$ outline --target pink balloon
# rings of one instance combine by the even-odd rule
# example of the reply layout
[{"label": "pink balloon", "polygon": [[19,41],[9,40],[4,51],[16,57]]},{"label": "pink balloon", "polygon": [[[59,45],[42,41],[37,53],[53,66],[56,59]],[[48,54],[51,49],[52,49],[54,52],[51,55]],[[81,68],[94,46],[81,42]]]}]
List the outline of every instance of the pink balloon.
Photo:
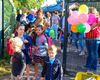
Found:
[{"label": "pink balloon", "polygon": [[78,16],[79,14],[79,12],[77,11],[72,11],[71,14],[71,16]]},{"label": "pink balloon", "polygon": [[86,28],[85,33],[87,33],[91,30],[91,26],[87,23],[84,23],[84,24]]},{"label": "pink balloon", "polygon": [[96,22],[96,18],[95,14],[89,14],[88,23],[89,24],[91,25]]},{"label": "pink balloon", "polygon": [[80,23],[84,23],[88,21],[88,15],[86,14],[80,14],[79,17]]},{"label": "pink balloon", "polygon": [[68,23],[74,25],[76,25],[80,23],[79,20],[78,16],[69,16],[68,19]]}]

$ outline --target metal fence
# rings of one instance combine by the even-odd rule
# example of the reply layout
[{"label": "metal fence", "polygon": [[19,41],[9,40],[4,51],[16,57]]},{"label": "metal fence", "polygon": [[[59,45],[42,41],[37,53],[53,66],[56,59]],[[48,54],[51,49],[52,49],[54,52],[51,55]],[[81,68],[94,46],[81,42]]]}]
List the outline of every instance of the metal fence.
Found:
[{"label": "metal fence", "polygon": [[[84,67],[86,63],[87,55],[87,51],[85,43],[86,39],[85,38],[79,39],[78,38],[77,43],[79,46],[79,41],[83,41],[84,45],[84,51],[85,55],[83,56],[81,56],[79,55],[81,51],[79,51],[77,50],[76,52],[76,48],[74,42],[75,44],[74,40],[76,40],[70,36],[71,37],[64,37],[67,38],[67,45],[66,46],[67,48],[65,52],[66,52],[66,58],[64,56],[65,56],[64,54],[63,56],[64,59],[63,60],[67,59],[66,60],[65,63],[66,61],[66,70],[69,72],[71,72],[71,74],[81,71],[86,71],[85,67]],[[87,6],[91,6],[97,8],[98,11],[100,11],[100,2],[80,2],[80,4],[84,4],[83,3],[87,5]],[[100,71],[100,67],[98,67],[98,71]],[[69,4],[73,4],[71,3],[73,2],[69,3]],[[66,33],[68,32],[67,30]],[[94,33],[93,35],[95,35]],[[91,38],[90,40],[92,40]],[[64,64],[64,60],[63,62]],[[80,47],[79,48],[80,50]]]}]

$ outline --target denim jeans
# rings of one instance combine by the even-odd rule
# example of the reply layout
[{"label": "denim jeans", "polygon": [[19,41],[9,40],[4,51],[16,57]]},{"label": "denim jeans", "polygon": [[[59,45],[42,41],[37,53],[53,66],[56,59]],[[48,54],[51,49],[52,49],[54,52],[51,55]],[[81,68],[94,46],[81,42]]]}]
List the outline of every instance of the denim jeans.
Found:
[{"label": "denim jeans", "polygon": [[[82,33],[72,33],[72,39],[74,40],[74,44],[77,49],[80,47],[81,51],[85,50],[84,49],[84,41],[82,39],[84,38],[84,34]],[[79,40],[79,45],[78,43]]]},{"label": "denim jeans", "polygon": [[86,40],[86,45],[88,53],[86,64],[87,69],[92,70],[96,70],[97,69],[98,59],[98,49],[99,43],[100,41],[99,41],[95,39],[91,40]]},{"label": "denim jeans", "polygon": [[51,27],[51,29],[53,29],[55,34],[55,38],[53,39],[57,40],[58,34],[58,25],[57,24],[53,24]]}]

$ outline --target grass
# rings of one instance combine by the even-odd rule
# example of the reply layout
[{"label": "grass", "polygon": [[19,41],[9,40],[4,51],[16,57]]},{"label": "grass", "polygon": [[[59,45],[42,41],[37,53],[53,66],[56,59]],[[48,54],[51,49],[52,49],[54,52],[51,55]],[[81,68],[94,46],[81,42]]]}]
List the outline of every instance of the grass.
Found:
[{"label": "grass", "polygon": [[2,77],[11,73],[11,70],[10,65],[5,59],[1,59],[3,60],[0,60],[0,77]]}]

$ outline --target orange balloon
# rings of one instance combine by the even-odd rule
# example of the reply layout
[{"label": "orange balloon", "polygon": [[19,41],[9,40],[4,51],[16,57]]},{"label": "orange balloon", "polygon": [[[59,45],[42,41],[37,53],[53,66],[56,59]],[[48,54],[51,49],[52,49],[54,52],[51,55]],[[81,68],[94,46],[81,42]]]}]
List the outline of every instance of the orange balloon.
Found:
[{"label": "orange balloon", "polygon": [[78,32],[77,27],[77,25],[72,25],[71,27],[71,31],[74,32]]}]

